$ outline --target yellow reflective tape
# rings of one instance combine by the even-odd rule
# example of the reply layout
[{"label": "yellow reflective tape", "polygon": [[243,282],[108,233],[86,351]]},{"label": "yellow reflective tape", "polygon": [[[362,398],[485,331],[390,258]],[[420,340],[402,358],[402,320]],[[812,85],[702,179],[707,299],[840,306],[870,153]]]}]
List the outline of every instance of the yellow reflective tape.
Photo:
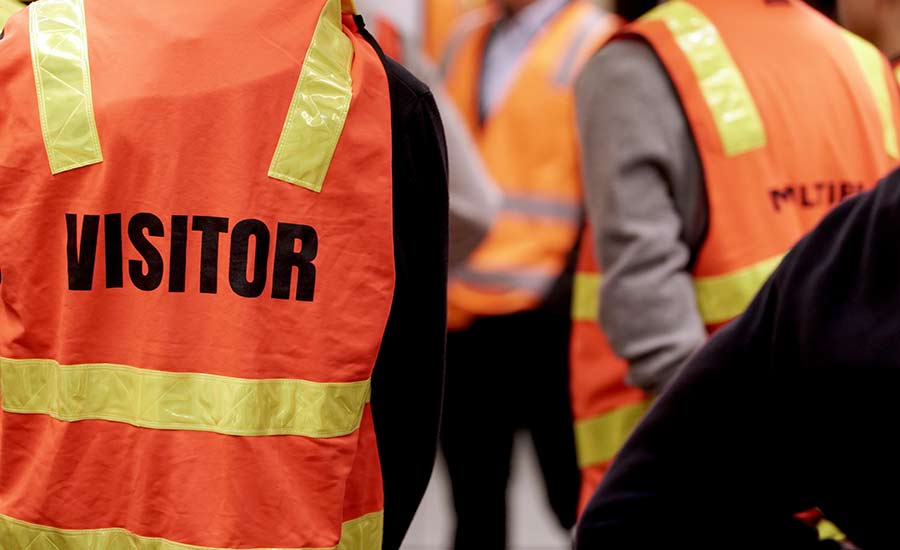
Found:
[{"label": "yellow reflective tape", "polygon": [[826,519],[821,519],[817,525],[817,530],[819,535],[819,539],[823,541],[828,540],[843,541],[847,539],[846,535],[834,524]]},{"label": "yellow reflective tape", "polygon": [[890,157],[896,159],[900,158],[900,149],[898,145],[897,131],[890,96],[890,83],[884,73],[885,61],[884,57],[876,47],[862,38],[848,31],[842,31],[863,73],[875,100],[881,119],[884,138],[885,151]]},{"label": "yellow reflective tape", "polygon": [[352,433],[359,427],[364,407],[369,395],[370,381],[350,383],[319,383],[302,380],[276,379],[252,380],[204,374],[163,372],[110,364],[61,365],[55,361],[40,359],[14,360],[0,357],[0,386],[2,390],[2,410],[13,413],[49,415],[59,420],[71,422],[91,419],[121,422],[152,429],[204,431],[239,436],[294,435],[316,438],[338,437]]},{"label": "yellow reflective tape", "polygon": [[32,59],[43,137],[52,173],[56,174],[103,161],[94,115],[85,18],[82,0],[41,0],[30,7],[30,30]]},{"label": "yellow reflective tape", "polygon": [[[84,530],[67,530],[43,526],[22,521],[0,514],[0,539],[4,549],[65,550],[232,550],[232,549],[198,546],[179,543],[160,538],[143,537],[119,528]],[[380,511],[343,523],[340,543],[335,547],[312,549],[260,548],[247,550],[381,550],[383,534],[383,512]]]},{"label": "yellow reflective tape", "polygon": [[699,311],[705,323],[709,325],[727,322],[742,314],[752,301],[760,289],[782,261],[783,256],[777,256],[740,270],[725,275],[709,277],[694,278],[694,285]]},{"label": "yellow reflective tape", "polygon": [[575,423],[575,433],[578,461],[581,469],[608,462],[614,458],[650,407],[651,401],[646,401],[621,407],[602,415]]},{"label": "yellow reflective tape", "polygon": [[753,98],[740,71],[715,26],[698,8],[684,1],[673,1],[662,5],[645,16],[649,20],[661,20],[668,28],[691,65],[707,105],[713,116],[726,156],[735,156],[765,147],[767,142],[766,132]]},{"label": "yellow reflective tape", "polygon": [[893,70],[894,77],[898,84],[900,84],[900,65],[897,65]]},{"label": "yellow reflective tape", "polygon": [[597,322],[599,319],[600,297],[600,293],[602,281],[602,275],[595,273],[576,273],[573,285],[572,308],[571,313],[573,321],[582,321]]},{"label": "yellow reflective tape", "polygon": [[345,124],[352,97],[351,65],[354,53],[352,42],[343,32],[341,14],[342,0],[327,0],[321,14],[303,65],[299,79],[269,171],[269,177],[296,185],[317,192],[321,190]]},{"label": "yellow reflective tape", "polygon": [[0,0],[0,28],[1,30],[10,17],[25,7],[23,6],[25,5],[15,0]]}]

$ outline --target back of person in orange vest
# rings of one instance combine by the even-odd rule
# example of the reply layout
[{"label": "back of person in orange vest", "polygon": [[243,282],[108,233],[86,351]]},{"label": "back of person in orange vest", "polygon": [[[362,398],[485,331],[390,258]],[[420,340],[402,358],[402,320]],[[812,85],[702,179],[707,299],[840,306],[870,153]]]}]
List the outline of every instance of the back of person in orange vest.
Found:
[{"label": "back of person in orange vest", "polygon": [[486,239],[462,267],[452,272],[449,293],[448,377],[442,443],[452,481],[457,520],[455,548],[503,549],[506,542],[506,493],[514,435],[520,427],[530,430],[543,472],[550,503],[561,525],[568,528],[574,523],[578,479],[568,393],[568,309],[574,251],[582,219],[579,163],[574,114],[573,80],[584,60],[616,29],[618,20],[587,1],[541,0],[495,3],[495,9],[479,12],[482,17],[448,52],[446,87],[473,135],[490,174],[504,192],[503,206]]},{"label": "back of person in orange vest", "polygon": [[427,88],[382,55],[347,1],[178,1],[41,0],[11,18],[0,41],[0,283],[0,373],[3,389],[0,421],[0,547],[79,550],[220,548],[380,550],[398,548],[431,474],[442,389],[446,259],[446,161],[438,116]]},{"label": "back of person in orange vest", "polygon": [[23,8],[25,5],[17,0],[0,0],[0,29],[2,29],[7,20],[15,13]]},{"label": "back of person in orange vest", "polygon": [[[592,231],[587,235],[575,295],[572,388],[583,480],[582,506],[587,503],[628,434],[685,361],[719,329],[741,313],[790,248],[834,206],[871,186],[898,161],[898,98],[886,61],[872,45],[845,31],[800,1],[781,2],[692,0],[668,2],[627,27],[589,61],[576,89],[586,175],[586,200]],[[593,251],[597,251],[605,273],[601,279]]]},{"label": "back of person in orange vest", "polygon": [[893,0],[839,0],[837,4],[837,13],[838,21],[848,29],[875,44],[889,59],[894,69],[895,76],[900,82],[900,2]]}]

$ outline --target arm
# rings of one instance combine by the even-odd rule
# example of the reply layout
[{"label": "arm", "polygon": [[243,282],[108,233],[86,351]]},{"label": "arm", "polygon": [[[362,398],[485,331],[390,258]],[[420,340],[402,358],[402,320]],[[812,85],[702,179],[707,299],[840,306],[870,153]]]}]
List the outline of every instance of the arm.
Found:
[{"label": "arm", "polygon": [[433,99],[428,89],[394,61],[386,60],[392,95],[394,162],[394,207],[396,286],[393,306],[373,377],[372,408],[381,459],[385,494],[385,526],[383,549],[398,549],[429,483],[435,457],[443,389],[446,314],[447,228],[448,205],[446,152],[440,118]]},{"label": "arm", "polygon": [[648,45],[637,41],[616,41],[603,48],[586,66],[576,88],[577,107],[583,154],[586,203],[595,245],[604,272],[600,321],[616,353],[629,362],[629,383],[657,394],[686,360],[706,341],[707,334],[697,309],[690,271],[692,259],[702,244],[707,222],[706,199],[700,164],[690,130],[668,75]]}]

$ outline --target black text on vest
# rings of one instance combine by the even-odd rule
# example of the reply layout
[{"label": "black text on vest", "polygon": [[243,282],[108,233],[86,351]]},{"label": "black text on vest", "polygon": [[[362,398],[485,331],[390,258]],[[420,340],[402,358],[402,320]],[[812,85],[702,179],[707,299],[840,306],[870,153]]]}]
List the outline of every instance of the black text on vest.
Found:
[{"label": "black text on vest", "polygon": [[[171,217],[168,232],[161,218],[151,213],[137,213],[124,224],[122,214],[82,215],[79,228],[79,214],[67,213],[65,217],[67,237],[68,288],[73,291],[91,291],[93,284],[101,221],[103,226],[106,288],[124,288],[126,270],[132,285],[142,291],[156,291],[163,282],[166,261],[159,246],[168,237],[168,292],[186,292],[189,239],[200,239],[199,258],[191,258],[199,264],[199,280],[195,282],[200,293],[217,294],[219,286],[219,258],[222,235],[226,235],[229,286],[234,293],[242,297],[256,298],[262,295],[271,277],[271,298],[290,300],[296,272],[294,300],[308,302],[314,300],[316,277],[315,259],[318,251],[318,234],[312,226],[278,222],[273,235],[268,225],[257,219],[242,220],[232,227],[228,218],[221,217],[176,215]],[[138,259],[125,260],[124,239],[125,235]]]}]

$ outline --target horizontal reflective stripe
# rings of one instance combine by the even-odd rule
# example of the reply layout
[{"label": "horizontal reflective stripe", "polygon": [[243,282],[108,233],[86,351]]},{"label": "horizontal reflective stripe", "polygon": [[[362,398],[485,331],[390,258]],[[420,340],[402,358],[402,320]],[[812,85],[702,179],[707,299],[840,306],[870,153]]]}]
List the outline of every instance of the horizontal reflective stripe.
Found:
[{"label": "horizontal reflective stripe", "polygon": [[102,162],[102,154],[94,115],[85,16],[82,0],[41,0],[30,7],[30,30],[31,52],[43,138],[52,174]]},{"label": "horizontal reflective stripe", "polygon": [[668,28],[691,65],[705,101],[714,119],[726,156],[736,156],[765,147],[767,143],[766,132],[754,100],[741,73],[714,24],[696,7],[685,1],[672,1],[664,4],[644,17],[650,20],[661,20]]},{"label": "horizontal reflective stripe", "polygon": [[582,218],[582,210],[580,205],[576,203],[571,204],[565,203],[519,196],[506,196],[503,201],[502,208],[504,212],[551,219],[578,224]]},{"label": "horizontal reflective stripe", "polygon": [[575,423],[575,432],[578,460],[580,468],[585,468],[611,461],[623,446],[634,429],[650,407],[650,400],[618,408],[602,415]]},{"label": "horizontal reflective stripe", "polygon": [[[43,526],[22,521],[0,514],[0,543],[3,549],[40,550],[233,550],[183,544],[159,538],[142,537],[120,528],[85,530],[66,530]],[[255,548],[247,550],[381,550],[383,534],[383,512],[377,512],[343,523],[340,543],[335,547],[312,549],[264,548]]]},{"label": "horizontal reflective stripe", "polygon": [[512,272],[495,272],[479,271],[469,268],[464,268],[453,272],[452,276],[453,280],[471,285],[483,287],[496,292],[524,290],[543,295],[548,293],[557,280],[559,276],[540,273]]},{"label": "horizontal reflective stripe", "polygon": [[172,373],[111,364],[61,365],[53,360],[33,359],[16,360],[0,358],[0,382],[3,410],[12,413],[49,415],[59,420],[71,422],[92,419],[127,423],[135,426],[155,429],[205,431],[238,436],[293,435],[317,438],[337,437],[353,433],[359,426],[370,388],[369,381],[349,383],[323,383],[284,379],[253,380],[194,373]]},{"label": "horizontal reflective stripe", "polygon": [[342,0],[327,0],[321,14],[303,64],[298,82],[268,174],[272,178],[293,184],[317,192],[321,190],[345,124],[352,98],[351,66],[354,54],[354,47],[349,37],[343,33],[341,13]]},{"label": "horizontal reflective stripe", "polygon": [[574,278],[572,304],[572,321],[578,321],[597,322],[599,318],[600,300],[600,293],[602,281],[602,275],[594,273],[576,273]]},{"label": "horizontal reflective stripe", "polygon": [[742,314],[752,301],[760,289],[782,261],[783,256],[777,256],[740,270],[720,276],[695,278],[694,284],[699,310],[704,321],[708,325],[718,324],[729,321]]},{"label": "horizontal reflective stripe", "polygon": [[900,158],[900,149],[898,149],[898,139],[889,87],[895,85],[887,79],[884,71],[886,62],[880,51],[872,44],[849,31],[843,30],[844,35],[865,77],[867,83],[873,95],[880,117],[883,131],[885,151],[890,157],[896,159]]}]

